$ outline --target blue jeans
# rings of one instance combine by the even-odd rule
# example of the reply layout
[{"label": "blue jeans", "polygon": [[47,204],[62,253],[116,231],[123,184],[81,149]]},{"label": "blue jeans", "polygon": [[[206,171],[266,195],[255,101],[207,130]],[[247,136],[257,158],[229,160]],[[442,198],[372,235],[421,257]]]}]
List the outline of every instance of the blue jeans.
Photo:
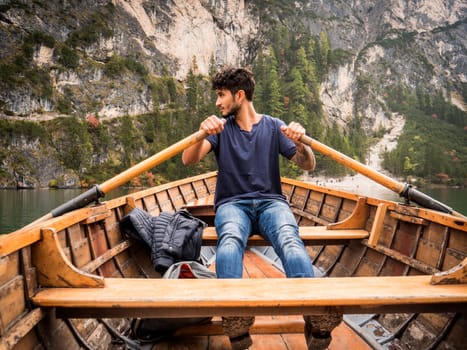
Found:
[{"label": "blue jeans", "polygon": [[215,217],[215,224],[218,237],[216,264],[216,271],[218,278],[242,278],[243,258],[249,236],[253,233],[258,233],[268,240],[283,264],[287,277],[314,277],[311,260],[302,241],[299,236],[297,224],[288,204],[280,200],[260,199],[240,200],[223,204],[217,209]]}]

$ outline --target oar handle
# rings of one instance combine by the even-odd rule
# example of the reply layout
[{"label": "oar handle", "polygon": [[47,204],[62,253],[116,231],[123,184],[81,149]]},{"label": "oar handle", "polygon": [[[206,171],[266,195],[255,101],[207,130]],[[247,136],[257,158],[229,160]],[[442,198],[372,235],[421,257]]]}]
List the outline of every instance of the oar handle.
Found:
[{"label": "oar handle", "polygon": [[463,216],[444,204],[413,188],[409,185],[401,183],[384,175],[369,167],[315,140],[308,136],[303,135],[300,141],[305,144],[309,145],[312,149],[317,151],[326,156],[328,156],[337,162],[373,180],[387,188],[408,199],[424,207],[436,210],[458,216]]},{"label": "oar handle", "polygon": [[404,190],[405,186],[397,181],[386,176],[365,165],[334,149],[308,136],[304,135],[301,139],[301,142],[308,145],[313,149],[343,165],[362,174],[379,183],[389,189],[399,194],[401,194]]}]

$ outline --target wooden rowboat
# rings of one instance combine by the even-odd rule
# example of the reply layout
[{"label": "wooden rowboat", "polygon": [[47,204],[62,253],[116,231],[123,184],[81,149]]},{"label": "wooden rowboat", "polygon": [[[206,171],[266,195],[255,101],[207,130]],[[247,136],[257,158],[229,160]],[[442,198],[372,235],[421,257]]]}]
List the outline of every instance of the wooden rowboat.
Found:
[{"label": "wooden rowboat", "polygon": [[173,211],[184,208],[209,224],[203,235],[202,259],[207,265],[215,259],[216,234],[213,228],[213,195],[216,189],[216,171],[133,193],[37,222],[15,232],[0,236],[0,349],[119,349],[137,347],[131,340],[130,327],[132,319],[140,317],[184,317],[213,316],[211,323],[184,328],[150,348],[159,349],[229,349],[228,338],[221,333],[219,315],[257,315],[253,329],[253,349],[305,349],[302,314],[323,314],[336,311],[345,314],[343,323],[334,330],[330,349],[464,349],[467,305],[467,221],[464,217],[335,190],[284,178],[282,184],[283,192],[289,199],[311,258],[320,277],[311,279],[284,279],[280,264],[268,244],[258,236],[252,236],[245,258],[245,278],[241,280],[198,279],[194,280],[163,280],[154,270],[145,247],[123,235],[119,228],[119,220],[136,206],[155,216],[164,211]]}]

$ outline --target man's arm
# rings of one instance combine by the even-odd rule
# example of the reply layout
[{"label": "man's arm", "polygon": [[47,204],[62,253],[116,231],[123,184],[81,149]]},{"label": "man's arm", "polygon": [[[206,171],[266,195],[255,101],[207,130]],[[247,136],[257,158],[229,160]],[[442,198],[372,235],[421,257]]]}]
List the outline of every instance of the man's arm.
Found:
[{"label": "man's arm", "polygon": [[316,160],[314,154],[312,150],[308,145],[304,145],[303,143],[299,142],[300,143],[296,143],[297,147],[297,149],[296,154],[290,159],[294,162],[302,169],[308,171],[313,171],[315,168],[316,164]]},{"label": "man's arm", "polygon": [[184,165],[191,165],[195,164],[205,157],[207,153],[209,153],[211,146],[210,142],[204,139],[200,141],[185,149],[182,154],[182,161]]},{"label": "man's arm", "polygon": [[296,144],[297,149],[295,155],[290,159],[294,162],[302,169],[306,171],[314,171],[316,164],[316,160],[313,152],[311,148],[307,145],[303,144],[299,139],[305,134],[305,130],[300,124],[295,122],[291,122],[288,126],[282,126],[281,129],[284,134]]},{"label": "man's arm", "polygon": [[[182,154],[182,161],[184,165],[191,165],[195,164],[205,157],[207,153],[211,150],[211,143],[205,139],[204,139],[191,146],[184,150]],[[220,119],[213,115],[207,118],[200,124],[200,129],[198,130],[203,130],[209,135],[220,133],[223,129],[225,120]]]}]

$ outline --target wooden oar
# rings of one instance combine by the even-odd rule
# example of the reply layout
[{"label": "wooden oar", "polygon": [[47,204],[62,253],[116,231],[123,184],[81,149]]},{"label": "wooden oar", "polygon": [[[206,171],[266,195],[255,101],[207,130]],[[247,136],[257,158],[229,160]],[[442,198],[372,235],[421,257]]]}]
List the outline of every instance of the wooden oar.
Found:
[{"label": "wooden oar", "polygon": [[450,207],[411,187],[411,185],[401,183],[343,154],[338,151],[331,148],[308,136],[304,135],[300,141],[305,144],[309,145],[313,149],[343,165],[364,175],[391,190],[397,193],[401,196],[418,204],[423,207],[436,210],[458,216],[465,217],[465,216],[452,210]]},{"label": "wooden oar", "polygon": [[76,197],[61,205],[47,214],[23,228],[29,227],[45,220],[62,215],[70,211],[83,207],[92,202],[97,200],[113,190],[128,182],[133,178],[151,169],[172,157],[192,145],[204,139],[207,135],[205,132],[200,130],[183,139],[141,162],[137,164],[99,185],[96,185],[90,189]]}]

